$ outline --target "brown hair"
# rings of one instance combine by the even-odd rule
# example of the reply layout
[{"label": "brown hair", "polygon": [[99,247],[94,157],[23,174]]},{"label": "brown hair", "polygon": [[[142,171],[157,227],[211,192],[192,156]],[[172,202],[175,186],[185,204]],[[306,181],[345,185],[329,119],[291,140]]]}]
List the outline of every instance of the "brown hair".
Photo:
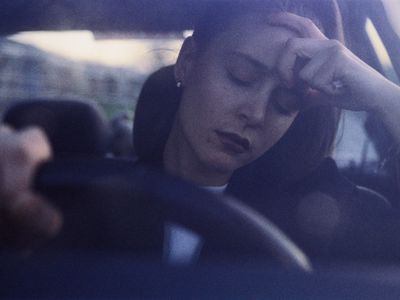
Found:
[{"label": "brown hair", "polygon": [[[332,107],[317,107],[300,113],[280,141],[255,162],[238,170],[234,175],[247,174],[246,169],[261,175],[265,171],[276,175],[283,182],[291,182],[303,177],[313,170],[330,154],[335,137],[339,116],[339,110]],[[221,32],[240,14],[249,13],[261,7],[269,12],[284,11],[295,13],[312,19],[329,38],[336,39],[343,41],[343,34],[340,15],[337,4],[335,0],[324,1],[318,0],[286,0],[256,1],[246,0],[235,2],[220,2],[213,5],[199,20],[194,30],[193,37],[201,51],[206,46]],[[166,141],[179,106],[180,91],[174,85],[172,66],[159,70],[147,80],[138,101],[135,120],[134,133],[135,148],[138,155],[149,162],[153,160],[160,162]],[[153,124],[155,118],[162,125],[158,126]],[[144,120],[143,112],[147,112],[146,118],[151,120]],[[149,118],[149,113],[156,117]],[[149,142],[149,138],[153,140],[157,142]]]},{"label": "brown hair", "polygon": [[[264,170],[280,178],[282,182],[292,182],[305,176],[316,168],[331,152],[337,129],[340,113],[339,109],[331,107],[318,107],[300,112],[290,128],[276,145],[275,145],[254,163],[235,172],[243,174],[245,169],[250,169],[252,173],[256,172],[258,177],[262,178]],[[256,12],[269,14],[282,11],[289,12],[311,19],[328,38],[344,42],[344,36],[340,12],[336,0],[272,0],[268,1],[246,0],[228,4],[223,1],[214,5],[212,9],[206,10],[195,27],[193,37],[201,51],[234,21],[237,16],[244,14]]]},{"label": "brown hair", "polygon": [[201,48],[206,47],[212,39],[225,30],[234,21],[237,16],[250,13],[258,12],[266,15],[278,12],[290,12],[311,19],[328,38],[332,39],[336,39],[342,42],[344,41],[344,36],[342,24],[342,19],[340,14],[339,7],[336,0],[241,0],[235,2],[228,2],[223,1],[215,3],[209,8],[205,9],[204,13],[200,16],[194,28],[193,37]]}]

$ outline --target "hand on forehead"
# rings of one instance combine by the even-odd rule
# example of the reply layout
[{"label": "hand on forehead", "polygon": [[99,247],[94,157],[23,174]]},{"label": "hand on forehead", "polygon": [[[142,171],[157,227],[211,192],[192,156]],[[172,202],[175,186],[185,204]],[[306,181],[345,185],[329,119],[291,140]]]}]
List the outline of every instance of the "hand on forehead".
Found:
[{"label": "hand on forehead", "polygon": [[300,37],[305,38],[327,39],[325,35],[321,31],[310,19],[292,13],[286,12],[275,13],[270,15],[267,20],[268,24],[275,26],[281,26],[293,31],[297,33]]},{"label": "hand on forehead", "polygon": [[315,24],[310,19],[288,12],[278,12],[270,15],[267,20],[268,24],[275,26],[280,26],[295,32],[300,37],[288,40],[285,50],[283,51],[278,64],[278,71],[282,79],[289,87],[297,90],[300,94],[304,96],[303,108],[307,108],[327,104],[325,101],[321,101],[321,97],[324,97],[321,92],[311,86],[301,79],[302,75],[310,68],[306,66],[311,60],[321,49],[323,45],[328,39]]}]

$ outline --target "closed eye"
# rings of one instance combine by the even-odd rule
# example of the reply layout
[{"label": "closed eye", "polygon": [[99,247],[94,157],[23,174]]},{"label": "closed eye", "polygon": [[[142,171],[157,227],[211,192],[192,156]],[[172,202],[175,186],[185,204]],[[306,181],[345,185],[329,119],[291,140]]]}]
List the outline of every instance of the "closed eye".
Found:
[{"label": "closed eye", "polygon": [[299,96],[294,92],[293,91],[283,87],[277,87],[273,92],[271,99],[272,104],[277,111],[281,114],[287,116],[291,116],[297,113],[301,108],[301,100]]},{"label": "closed eye", "polygon": [[228,71],[228,77],[234,84],[245,87],[249,87],[255,82],[252,80],[243,78],[243,77],[237,75],[232,72]]},{"label": "closed eye", "polygon": [[226,55],[226,60],[225,69],[227,72],[228,79],[235,84],[244,87],[248,87],[252,86],[257,83],[265,76],[265,72],[264,68],[262,68],[252,60],[246,56],[240,55],[236,53]]}]

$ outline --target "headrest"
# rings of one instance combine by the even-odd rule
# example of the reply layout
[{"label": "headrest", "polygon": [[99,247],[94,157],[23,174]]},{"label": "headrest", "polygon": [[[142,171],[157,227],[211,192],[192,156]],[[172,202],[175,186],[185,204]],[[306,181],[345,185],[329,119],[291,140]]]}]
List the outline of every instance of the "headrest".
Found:
[{"label": "headrest", "polygon": [[88,156],[103,156],[106,152],[108,144],[109,132],[108,124],[102,111],[93,103],[85,101],[62,99],[32,99],[12,104],[5,112],[3,116],[3,122],[16,129],[20,129],[32,125],[42,128],[48,137],[55,157]]},{"label": "headrest", "polygon": [[178,109],[181,96],[181,90],[176,87],[176,83],[174,77],[174,65],[164,67],[150,75],[143,85],[141,92],[139,96],[135,112],[134,125],[134,131],[133,135],[135,152],[138,157],[149,162],[160,162],[162,159],[162,153],[172,127],[175,115]]},{"label": "headrest", "polygon": [[117,158],[124,158],[128,159],[131,158],[135,158],[135,153],[133,145],[132,134],[133,134],[132,127],[132,122],[126,113],[123,113],[116,116],[110,120],[111,133],[110,144],[109,143],[110,148],[109,150],[112,155]]},{"label": "headrest", "polygon": [[[230,182],[242,183],[247,179],[252,186],[256,180],[260,180],[260,185],[264,185],[267,180],[271,180],[271,185],[276,186],[298,181],[314,171],[328,155],[335,134],[338,116],[338,111],[328,106],[323,106],[300,112],[292,125],[282,138],[270,149],[254,162],[237,170]],[[174,66],[167,66],[153,73],[145,82],[139,96],[135,113],[133,139],[137,157],[149,163],[159,165],[162,160],[163,151],[174,121],[181,97],[182,89],[177,88],[174,76]]]}]

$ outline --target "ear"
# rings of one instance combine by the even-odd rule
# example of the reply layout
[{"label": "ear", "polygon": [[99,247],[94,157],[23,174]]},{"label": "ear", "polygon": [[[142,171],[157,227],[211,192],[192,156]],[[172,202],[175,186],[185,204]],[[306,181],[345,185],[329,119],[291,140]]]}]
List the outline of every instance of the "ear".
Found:
[{"label": "ear", "polygon": [[192,37],[188,37],[184,41],[179,54],[177,61],[175,65],[174,72],[176,82],[180,81],[184,85],[190,73],[193,68],[194,61],[197,53],[197,48],[196,43]]}]

